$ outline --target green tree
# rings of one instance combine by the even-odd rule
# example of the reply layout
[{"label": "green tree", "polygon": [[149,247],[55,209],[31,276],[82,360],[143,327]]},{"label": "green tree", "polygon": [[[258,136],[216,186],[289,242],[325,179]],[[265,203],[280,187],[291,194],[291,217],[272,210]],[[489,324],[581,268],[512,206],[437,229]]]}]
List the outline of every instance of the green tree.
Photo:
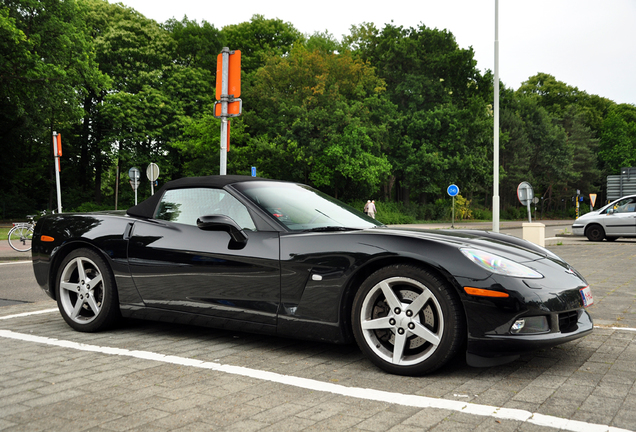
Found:
[{"label": "green tree", "polygon": [[283,56],[288,54],[296,42],[304,39],[303,35],[290,23],[277,19],[267,19],[262,15],[255,14],[249,22],[225,26],[222,31],[228,47],[233,50],[240,50],[242,58],[242,71],[244,75],[249,75],[265,64],[268,58],[272,56]]},{"label": "green tree", "polygon": [[394,112],[392,105],[384,96],[384,82],[375,75],[373,69],[347,52],[338,55],[319,50],[309,50],[299,45],[285,57],[271,57],[267,64],[255,73],[252,86],[245,90],[245,125],[251,137],[249,145],[253,152],[252,159],[266,162],[258,169],[269,176],[313,184],[340,196],[356,196],[377,191],[381,181],[388,173],[388,164],[382,150],[389,138],[388,125]]},{"label": "green tree", "polygon": [[211,24],[205,21],[200,24],[185,17],[180,22],[173,18],[165,22],[163,26],[172,36],[176,43],[175,55],[177,63],[187,67],[198,67],[215,73],[216,69],[217,57],[224,45],[225,41],[221,31],[217,29]]},{"label": "green tree", "polygon": [[636,166],[636,106],[627,104],[621,104],[613,108],[603,122],[601,130],[599,157],[603,164],[605,171],[609,174],[619,174],[622,167],[631,167]]},{"label": "green tree", "polygon": [[[103,85],[105,80],[97,68],[93,44],[76,2],[72,0],[4,0],[0,8],[0,150],[3,156],[0,163],[0,176],[3,180],[3,191],[0,195],[7,213],[21,215],[36,208],[51,207],[55,192],[52,162],[52,131],[65,132],[82,117],[82,98],[90,91]],[[72,161],[65,151],[62,165],[65,173]],[[63,134],[65,144],[72,135]]]},{"label": "green tree", "polygon": [[397,106],[399,114],[391,131],[392,139],[384,149],[394,169],[385,186],[385,199],[389,196],[394,183],[398,184],[396,197],[405,203],[409,202],[410,194],[416,194],[421,202],[427,202],[429,194],[439,196],[450,182],[463,182],[469,190],[475,185],[484,184],[490,170],[480,163],[486,158],[492,127],[492,119],[488,116],[486,99],[491,95],[490,75],[482,76],[477,69],[472,48],[460,49],[452,33],[428,28],[422,24],[414,28],[397,27],[389,23],[380,32],[371,24],[366,23],[352,27],[351,36],[345,37],[344,44],[355,50],[355,55],[374,66],[379,76],[386,81],[388,98]]}]

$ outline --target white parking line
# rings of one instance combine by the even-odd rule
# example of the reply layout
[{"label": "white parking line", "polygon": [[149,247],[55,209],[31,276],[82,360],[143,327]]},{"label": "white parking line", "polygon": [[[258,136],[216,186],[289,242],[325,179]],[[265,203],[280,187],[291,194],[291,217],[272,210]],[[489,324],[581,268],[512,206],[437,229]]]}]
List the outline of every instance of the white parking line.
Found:
[{"label": "white parking line", "polygon": [[31,261],[13,261],[11,262],[4,262],[0,263],[0,265],[4,265],[21,264],[30,264],[33,262]]},{"label": "white parking line", "polygon": [[630,432],[625,429],[550,416],[518,409],[513,409],[414,395],[410,395],[370,389],[351,387],[310,379],[251,369],[245,367],[235,366],[145,351],[131,351],[126,349],[85,344],[64,340],[18,333],[6,330],[0,330],[0,337],[84,351],[100,353],[110,355],[117,355],[192,367],[207,369],[317,391],[327,392],[339,395],[361,399],[378,401],[393,404],[422,408],[433,408],[450,410],[465,413],[523,422],[575,432]]},{"label": "white parking line", "polygon": [[5,316],[0,316],[0,320],[5,320],[15,318],[23,317],[40,314],[49,313],[58,311],[57,307],[52,309],[48,309],[36,311],[17,314]]}]

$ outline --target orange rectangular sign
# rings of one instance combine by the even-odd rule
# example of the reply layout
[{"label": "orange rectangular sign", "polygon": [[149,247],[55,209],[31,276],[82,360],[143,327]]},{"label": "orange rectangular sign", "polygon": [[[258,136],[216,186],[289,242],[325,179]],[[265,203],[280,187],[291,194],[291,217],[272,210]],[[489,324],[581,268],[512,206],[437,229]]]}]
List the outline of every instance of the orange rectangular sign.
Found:
[{"label": "orange rectangular sign", "polygon": [[[228,95],[234,98],[239,98],[241,94],[241,50],[236,50],[229,54],[228,71]],[[223,52],[217,56],[216,87],[216,99],[220,100],[222,93],[223,61]]]}]

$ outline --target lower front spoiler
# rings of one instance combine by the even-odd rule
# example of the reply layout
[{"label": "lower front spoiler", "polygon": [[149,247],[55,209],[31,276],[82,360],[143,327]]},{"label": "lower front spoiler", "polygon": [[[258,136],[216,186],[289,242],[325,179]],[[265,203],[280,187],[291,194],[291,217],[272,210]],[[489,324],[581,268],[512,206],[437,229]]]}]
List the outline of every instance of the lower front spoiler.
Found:
[{"label": "lower front spoiler", "polygon": [[551,347],[587,336],[593,331],[593,322],[588,312],[584,309],[579,317],[575,330],[565,333],[558,332],[533,335],[486,335],[480,338],[469,337],[466,358],[467,364],[474,367],[489,367],[501,365],[515,360],[523,353]]}]

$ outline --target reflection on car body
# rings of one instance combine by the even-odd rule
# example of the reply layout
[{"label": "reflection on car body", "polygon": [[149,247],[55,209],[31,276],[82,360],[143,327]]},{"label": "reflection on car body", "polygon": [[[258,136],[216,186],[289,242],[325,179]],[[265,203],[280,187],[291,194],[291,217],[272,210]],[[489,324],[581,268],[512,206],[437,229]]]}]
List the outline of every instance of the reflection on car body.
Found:
[{"label": "reflection on car body", "polygon": [[125,212],[49,215],[38,220],[33,241],[33,262],[36,279],[47,294],[57,300],[62,317],[75,330],[93,332],[109,327],[121,316],[195,324],[336,343],[356,342],[370,361],[388,372],[407,375],[425,374],[443,366],[462,349],[470,365],[487,366],[512,361],[525,351],[556,345],[590,334],[593,324],[586,308],[593,303],[590,288],[582,276],[550,251],[520,239],[498,233],[455,230],[439,231],[389,228],[374,219],[306,185],[242,176],[209,176],[175,180],[164,185],[155,195]]}]

